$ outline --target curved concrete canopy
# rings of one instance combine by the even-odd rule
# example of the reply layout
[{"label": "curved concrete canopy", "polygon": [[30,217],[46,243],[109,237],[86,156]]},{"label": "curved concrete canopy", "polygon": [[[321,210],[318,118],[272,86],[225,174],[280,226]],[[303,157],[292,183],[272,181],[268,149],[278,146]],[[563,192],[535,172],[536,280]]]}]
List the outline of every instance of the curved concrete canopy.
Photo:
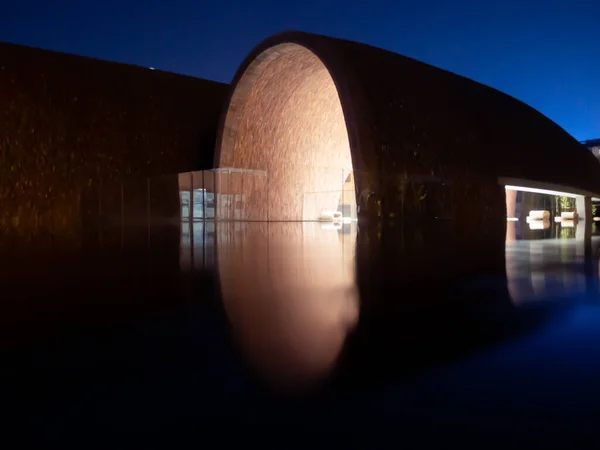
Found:
[{"label": "curved concrete canopy", "polygon": [[[329,165],[324,160],[332,148],[341,148],[341,131],[325,133],[328,128],[343,129],[340,117],[344,116],[359,199],[366,193],[379,199],[384,216],[406,210],[407,189],[399,188],[405,179],[417,184],[425,180],[449,180],[479,191],[488,189],[490,196],[502,177],[571,187],[600,194],[600,164],[575,139],[539,112],[512,97],[468,79],[391,52],[354,42],[298,32],[287,32],[268,38],[249,55],[236,74],[218,133],[215,167],[261,168],[268,170],[274,181],[271,197],[278,195],[277,183],[293,179],[293,187],[279,191],[287,199],[291,190],[316,189],[314,178],[308,185],[300,182],[304,174],[290,175],[302,163],[307,162],[305,172]],[[328,88],[317,88],[317,79],[330,77],[337,90],[342,113],[327,109],[336,103],[331,95],[328,102],[318,106],[317,99],[323,101]],[[345,160],[340,157],[329,166],[346,169]],[[276,218],[286,218],[293,214],[276,213]],[[283,199],[270,202],[273,206]]]}]

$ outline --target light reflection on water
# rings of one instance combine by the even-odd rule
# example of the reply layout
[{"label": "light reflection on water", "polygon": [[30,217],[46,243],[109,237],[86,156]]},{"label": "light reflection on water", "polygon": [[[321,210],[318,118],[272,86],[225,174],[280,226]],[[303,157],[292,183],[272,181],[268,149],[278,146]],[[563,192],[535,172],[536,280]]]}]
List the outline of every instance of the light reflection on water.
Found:
[{"label": "light reflection on water", "polygon": [[515,304],[522,304],[534,301],[546,301],[571,295],[575,296],[583,294],[587,291],[586,274],[584,268],[585,259],[584,254],[584,242],[573,239],[549,239],[545,240],[535,240],[506,242],[506,265],[508,286],[510,295]]},{"label": "light reflection on water", "polygon": [[589,291],[590,278],[594,277],[591,267],[593,255],[597,255],[600,242],[598,237],[585,237],[585,221],[580,221],[575,224],[553,224],[547,228],[534,227],[530,224],[507,222],[506,255],[506,263],[507,279],[510,296],[515,304],[525,304],[533,302],[547,301],[585,294]]},{"label": "light reflection on water", "polygon": [[[272,382],[288,385],[324,379],[334,367],[347,339],[359,322],[360,307],[356,260],[357,224],[346,224],[342,227],[324,223],[264,223],[254,222],[206,223],[183,224],[180,265],[183,271],[208,270],[217,274],[221,297],[235,339],[248,361]],[[585,240],[582,226],[578,225],[568,239],[553,236],[562,236],[555,223],[548,229],[525,226],[525,230],[519,229],[520,224],[508,222],[504,254],[506,272],[495,274],[495,281],[487,288],[490,293],[502,296],[502,287],[507,290],[506,303],[517,307],[561,300],[590,293],[590,277],[598,276],[590,272],[592,254],[597,254],[600,239]],[[422,244],[423,251],[404,255],[400,250],[384,264],[391,268],[386,276],[397,278],[390,283],[397,291],[388,295],[398,296],[397,302],[413,301],[402,294],[402,284],[410,285],[413,273],[411,260],[423,266],[439,267],[424,261],[439,258],[438,246],[428,246],[426,239]],[[447,279],[434,271],[421,277],[423,300],[430,301],[431,295],[452,297],[452,288],[443,289]],[[459,254],[447,262],[448,271],[461,265]],[[372,305],[385,299],[369,299]],[[483,289],[478,295],[484,298],[488,295]],[[534,233],[550,233],[548,237]],[[443,303],[443,297],[433,301]]]},{"label": "light reflection on water", "polygon": [[354,275],[354,255],[356,225],[349,225],[345,233],[328,224],[312,223],[238,223],[221,224],[217,230],[218,268],[223,303],[235,334],[247,357],[274,381],[285,383],[305,382],[325,376],[331,370],[344,343],[347,333],[357,324],[359,313],[358,295]]},{"label": "light reflection on water", "polygon": [[[550,406],[569,421],[580,410],[568,408],[576,398],[598,417],[598,403],[590,400],[600,372],[598,287],[600,238],[583,239],[577,228],[572,238],[535,239],[528,231],[544,234],[547,230],[512,231],[513,239],[504,242],[503,227],[488,249],[483,241],[452,244],[453,232],[448,224],[432,230],[381,229],[316,223],[196,223],[160,230],[130,230],[141,241],[89,266],[75,261],[50,275],[58,277],[65,267],[81,266],[82,281],[69,300],[64,292],[40,297],[38,304],[24,300],[2,303],[2,339],[17,331],[30,339],[31,347],[13,346],[12,357],[1,359],[2,395],[13,400],[2,404],[12,413],[21,407],[23,420],[62,426],[66,430],[81,428],[96,436],[98,429],[119,429],[139,436],[189,417],[182,430],[197,434],[197,424],[233,417],[245,422],[250,411],[259,411],[250,427],[305,427],[309,420],[323,430],[331,425],[332,417],[343,417],[340,429],[365,429],[370,417],[382,422],[391,418],[380,412],[402,408],[404,428],[422,437],[417,427],[455,419],[457,411],[463,415],[467,436],[474,421],[495,426],[501,418],[509,426],[532,423],[522,414],[534,407],[544,419],[550,392],[564,395]],[[292,388],[325,387],[309,398],[310,413],[293,416],[297,405],[255,383],[255,375],[271,384]],[[484,266],[483,250],[493,259],[486,276],[468,276]],[[324,391],[339,394],[343,400],[335,405],[319,396]],[[501,407],[492,410],[489,406],[491,396]],[[356,401],[357,391],[369,401]],[[33,373],[35,382],[22,382]]]},{"label": "light reflection on water", "polygon": [[[180,256],[180,266],[183,272],[203,270],[218,272],[224,303],[233,307],[271,298],[286,299],[290,305],[300,300],[319,302],[324,298],[331,298],[332,303],[346,290],[356,296],[355,275],[355,256],[357,224],[336,225],[325,223],[282,223],[234,222],[229,223],[198,222],[182,224]],[[566,234],[562,225],[553,223],[547,228],[524,223],[508,222],[505,247],[506,277],[510,295],[514,303],[518,304],[580,294],[586,291],[586,280],[591,275],[584,265],[590,264],[600,245],[600,236],[585,241],[584,222],[580,221]],[[431,273],[429,278],[435,283],[437,274]],[[400,252],[397,256],[398,263],[404,258]]]}]

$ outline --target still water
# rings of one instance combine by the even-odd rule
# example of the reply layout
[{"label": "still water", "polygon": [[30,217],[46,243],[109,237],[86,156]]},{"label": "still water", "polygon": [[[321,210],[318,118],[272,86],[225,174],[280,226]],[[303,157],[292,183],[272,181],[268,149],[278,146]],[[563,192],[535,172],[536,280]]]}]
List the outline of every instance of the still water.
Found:
[{"label": "still water", "polygon": [[165,447],[261,444],[263,448],[388,448],[403,445],[459,445],[485,442],[485,448],[509,445],[514,448],[576,442],[595,433],[600,412],[600,367],[599,238],[580,232],[560,232],[553,223],[549,231],[509,222],[506,236],[483,243],[459,239],[447,226],[425,231],[351,224],[199,222],[106,234],[78,253],[57,255],[22,252],[8,263],[0,314],[0,399],[5,431],[17,433],[22,444],[31,439],[39,447],[118,448]]}]

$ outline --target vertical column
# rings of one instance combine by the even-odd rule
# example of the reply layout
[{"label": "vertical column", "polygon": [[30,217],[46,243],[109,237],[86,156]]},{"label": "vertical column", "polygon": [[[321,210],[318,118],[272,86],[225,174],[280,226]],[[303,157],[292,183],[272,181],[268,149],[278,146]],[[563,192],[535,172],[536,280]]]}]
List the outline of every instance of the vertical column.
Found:
[{"label": "vertical column", "polygon": [[214,220],[216,221],[222,219],[219,212],[219,208],[221,207],[221,197],[220,199],[221,191],[220,187],[221,183],[221,170],[213,172],[213,187],[214,195],[213,193],[214,215]]},{"label": "vertical column", "polygon": [[576,209],[580,225],[576,232],[576,239],[586,241],[586,247],[589,240],[591,246],[591,239],[593,218],[592,209],[592,202],[591,197],[586,196],[586,197],[580,196],[582,197],[576,197]]},{"label": "vertical column", "polygon": [[206,221],[206,195],[207,191],[205,181],[205,176],[204,178],[205,171],[201,171],[202,175],[202,187],[203,191],[202,198],[202,209],[203,221]]},{"label": "vertical column", "polygon": [[194,242],[195,238],[194,215],[194,172],[190,172],[190,183],[189,206],[189,218],[188,222],[189,232],[189,239],[190,245],[189,249],[190,259],[190,263],[191,271],[194,272],[195,270],[195,244]]},{"label": "vertical column", "polygon": [[580,196],[582,197],[576,197],[576,210],[580,219],[588,220],[591,222],[593,221],[592,210],[592,202],[591,197],[586,196],[586,197]]},{"label": "vertical column", "polygon": [[583,250],[578,248],[578,252],[582,250],[582,254],[584,263],[584,270],[586,281],[586,290],[589,292],[596,292],[596,279],[597,275],[594,272],[594,265],[592,259],[592,247],[591,242],[593,218],[592,207],[592,201],[591,197],[587,196],[585,197],[576,197],[576,210],[579,217],[579,221],[583,225],[576,230],[576,239],[583,241]]},{"label": "vertical column", "polygon": [[509,189],[505,189],[506,197],[506,217],[509,218],[514,218],[516,213],[516,203],[517,191],[515,190]]},{"label": "vertical column", "polygon": [[592,212],[592,204],[591,197],[576,197],[576,209],[578,216],[578,223],[575,236],[576,240],[582,242],[583,246],[577,245],[577,254],[584,258],[584,262],[591,261],[591,241],[593,217]]},{"label": "vertical column", "polygon": [[581,225],[577,227],[577,231],[575,235],[576,239],[585,241],[587,246],[588,240],[591,246],[592,235],[592,224],[594,220],[594,217],[592,213],[592,197],[575,197],[575,209]]},{"label": "vertical column", "polygon": [[190,172],[190,184],[189,205],[189,212],[188,210],[189,216],[189,223],[192,224],[194,219],[194,172]]}]

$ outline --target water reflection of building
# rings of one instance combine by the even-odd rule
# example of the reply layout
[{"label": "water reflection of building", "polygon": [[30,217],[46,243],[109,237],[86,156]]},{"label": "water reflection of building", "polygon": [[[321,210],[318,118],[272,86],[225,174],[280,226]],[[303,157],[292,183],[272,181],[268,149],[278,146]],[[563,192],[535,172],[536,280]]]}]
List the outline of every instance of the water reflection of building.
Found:
[{"label": "water reflection of building", "polygon": [[[581,269],[590,262],[592,242],[586,238],[585,223],[569,224],[552,223],[549,230],[531,230],[527,223],[507,222],[506,257],[506,271],[510,296],[516,304],[524,304],[543,299],[563,298],[585,293],[587,288],[586,277],[592,276]],[[596,249],[600,243],[595,237],[593,245]]]},{"label": "water reflection of building", "polygon": [[358,320],[359,308],[354,271],[356,226],[348,224],[345,231],[336,229],[329,224],[309,223],[250,223],[232,222],[218,224],[216,230],[217,256],[222,298],[235,335],[249,361],[267,376],[283,383],[294,383],[300,379],[313,381],[327,375],[335,363],[347,336]]},{"label": "water reflection of building", "polygon": [[211,271],[215,269],[215,222],[211,221],[182,221],[181,225],[180,254],[180,267],[183,272],[202,271],[204,270]]},{"label": "water reflection of building", "polygon": [[585,238],[591,236],[590,231],[586,227],[585,221],[581,220],[564,220],[560,221],[538,220],[523,221],[522,220],[507,221],[506,236],[506,241],[511,242],[517,240],[565,239],[570,239],[585,240]]}]

